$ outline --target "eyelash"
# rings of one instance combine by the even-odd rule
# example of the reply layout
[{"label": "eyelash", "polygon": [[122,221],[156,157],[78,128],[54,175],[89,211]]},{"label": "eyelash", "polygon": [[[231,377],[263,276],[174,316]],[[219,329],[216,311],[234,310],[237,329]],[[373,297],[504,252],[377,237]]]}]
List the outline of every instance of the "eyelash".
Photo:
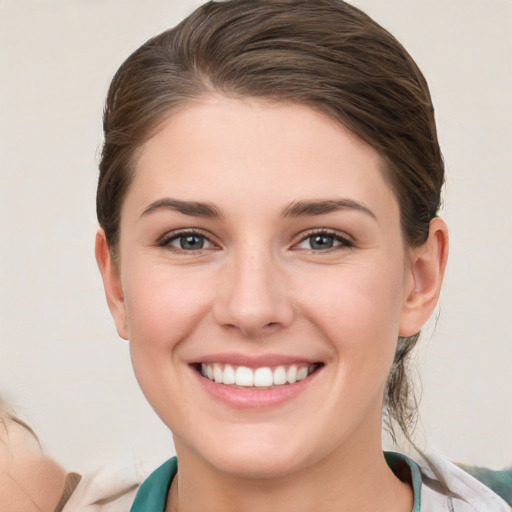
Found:
[{"label": "eyelash", "polygon": [[[297,251],[301,249],[316,253],[323,252],[329,252],[345,248],[351,248],[355,246],[354,242],[347,237],[340,234],[339,232],[325,229],[315,229],[301,236],[300,240],[292,245],[292,249]],[[176,252],[186,254],[194,254],[200,251],[218,248],[218,245],[211,241],[210,237],[205,233],[199,230],[183,230],[185,231],[174,232],[163,237],[158,241],[157,246],[167,248]],[[197,249],[186,249],[182,247],[174,247],[171,242],[177,242],[187,237],[196,237],[203,240],[203,246],[205,242],[213,247],[201,247]],[[333,246],[325,248],[315,249],[311,247],[307,248],[300,248],[299,245],[314,237],[321,237],[333,239]]]},{"label": "eyelash", "polygon": [[[215,243],[211,241],[210,237],[205,233],[199,230],[191,230],[187,230],[176,232],[166,235],[160,239],[156,244],[160,247],[167,248],[176,252],[186,254],[194,254],[205,249],[219,248]],[[195,250],[193,249],[185,249],[182,247],[174,247],[171,243],[188,237],[195,237],[199,238],[212,245],[212,247],[206,247],[208,248],[201,247]]]},{"label": "eyelash", "polygon": [[339,242],[335,245],[324,249],[302,248],[302,249],[317,253],[322,252],[329,252],[347,248],[351,248],[355,247],[355,243],[346,236],[341,235],[339,232],[325,229],[316,229],[309,232],[302,236],[298,242],[294,244],[293,249],[301,250],[298,245],[314,237],[321,237],[333,239],[333,243]]}]

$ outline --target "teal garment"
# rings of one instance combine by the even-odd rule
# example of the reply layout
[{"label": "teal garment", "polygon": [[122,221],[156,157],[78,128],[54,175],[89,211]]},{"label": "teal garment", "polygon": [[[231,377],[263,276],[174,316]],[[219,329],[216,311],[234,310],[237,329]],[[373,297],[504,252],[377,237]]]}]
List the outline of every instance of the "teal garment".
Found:
[{"label": "teal garment", "polygon": [[[167,495],[172,481],[177,471],[177,458],[173,457],[153,472],[142,484],[138,491],[132,506],[129,512],[164,512],[165,510]],[[393,452],[385,452],[386,461],[389,466],[399,478],[408,478],[412,482],[414,497],[414,506],[412,512],[420,512],[421,476],[419,468],[415,462],[401,454]],[[405,474],[410,470],[410,475]]]},{"label": "teal garment", "polygon": [[173,457],[158,468],[142,483],[137,493],[129,512],[165,512],[167,495],[173,479],[177,471],[177,458]]},{"label": "teal garment", "polygon": [[486,468],[457,463],[458,466],[488,487],[505,500],[508,504],[512,506],[512,467],[501,470],[491,470]]},{"label": "teal garment", "polygon": [[[397,477],[401,480],[412,484],[414,500],[412,512],[421,512],[421,491],[422,479],[419,466],[409,458],[402,454],[395,452],[385,452],[384,454],[387,464]],[[407,473],[407,468],[410,472],[409,476]]]}]

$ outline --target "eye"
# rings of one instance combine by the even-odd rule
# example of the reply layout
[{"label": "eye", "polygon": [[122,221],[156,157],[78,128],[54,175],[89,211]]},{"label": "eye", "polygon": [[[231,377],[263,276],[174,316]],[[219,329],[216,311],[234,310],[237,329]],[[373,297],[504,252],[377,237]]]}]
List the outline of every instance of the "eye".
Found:
[{"label": "eye", "polygon": [[205,235],[199,232],[191,231],[182,231],[182,232],[171,234],[163,238],[159,243],[160,246],[169,248],[175,250],[185,252],[200,251],[200,250],[216,248],[215,244],[208,239]]},{"label": "eye", "polygon": [[294,248],[300,249],[304,249],[312,251],[325,251],[345,247],[353,247],[354,244],[346,237],[343,236],[338,233],[329,231],[315,231],[317,232],[310,233],[301,239],[298,244],[296,244]]}]

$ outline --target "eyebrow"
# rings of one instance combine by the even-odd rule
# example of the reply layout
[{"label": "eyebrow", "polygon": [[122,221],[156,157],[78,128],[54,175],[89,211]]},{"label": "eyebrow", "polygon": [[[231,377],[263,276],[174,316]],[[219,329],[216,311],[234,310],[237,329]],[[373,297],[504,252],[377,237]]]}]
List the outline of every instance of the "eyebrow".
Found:
[{"label": "eyebrow", "polygon": [[377,220],[376,215],[367,207],[363,204],[357,201],[349,199],[332,199],[328,200],[309,200],[295,201],[283,210],[283,217],[293,217],[316,216],[344,210],[355,210],[360,211],[368,215],[375,220]]},{"label": "eyebrow", "polygon": [[[349,199],[331,199],[329,200],[307,200],[295,201],[285,208],[282,213],[283,217],[294,217],[317,216],[343,210],[355,210],[363,212],[376,220],[376,215],[362,203]],[[206,218],[219,219],[224,218],[224,215],[218,207],[211,203],[195,201],[187,201],[169,198],[163,198],[152,203],[142,212],[141,217],[143,217],[159,210],[173,210],[186,215]]]},{"label": "eyebrow", "polygon": [[219,219],[224,217],[220,209],[211,203],[194,201],[187,201],[169,198],[163,198],[152,203],[147,207],[145,208],[140,217],[143,217],[159,210],[173,210],[185,215],[198,217],[211,218],[217,218]]}]

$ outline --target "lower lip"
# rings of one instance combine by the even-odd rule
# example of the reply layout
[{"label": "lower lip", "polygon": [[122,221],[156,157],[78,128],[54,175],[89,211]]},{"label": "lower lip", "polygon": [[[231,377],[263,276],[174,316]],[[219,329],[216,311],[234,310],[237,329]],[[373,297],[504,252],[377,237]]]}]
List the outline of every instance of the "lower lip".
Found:
[{"label": "lower lip", "polygon": [[193,368],[192,369],[203,389],[215,399],[231,407],[239,409],[266,409],[276,407],[295,398],[306,390],[317,380],[318,374],[322,371],[322,367],[318,369],[306,378],[294,384],[287,384],[266,389],[250,388],[238,388],[216,383],[204,377]]}]

